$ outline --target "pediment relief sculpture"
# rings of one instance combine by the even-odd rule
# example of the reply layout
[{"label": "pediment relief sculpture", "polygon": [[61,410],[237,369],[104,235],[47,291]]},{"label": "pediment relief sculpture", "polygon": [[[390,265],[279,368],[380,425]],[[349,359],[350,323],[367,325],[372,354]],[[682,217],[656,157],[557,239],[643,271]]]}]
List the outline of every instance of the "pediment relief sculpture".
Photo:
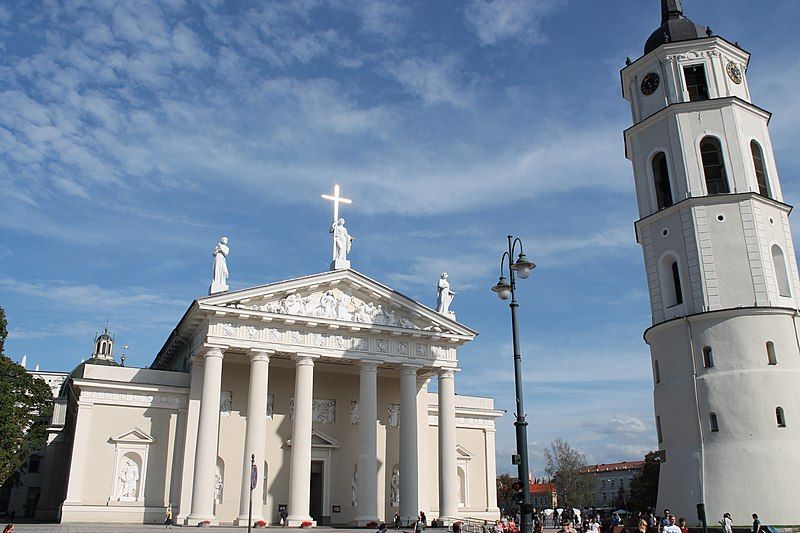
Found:
[{"label": "pediment relief sculpture", "polygon": [[329,289],[305,295],[298,293],[292,293],[281,299],[261,302],[235,302],[229,305],[236,308],[312,318],[329,319],[359,323],[395,327],[414,330],[421,330],[441,332],[441,328],[435,325],[421,327],[408,317],[381,304],[376,304],[370,301],[365,301],[357,296],[337,289]]}]

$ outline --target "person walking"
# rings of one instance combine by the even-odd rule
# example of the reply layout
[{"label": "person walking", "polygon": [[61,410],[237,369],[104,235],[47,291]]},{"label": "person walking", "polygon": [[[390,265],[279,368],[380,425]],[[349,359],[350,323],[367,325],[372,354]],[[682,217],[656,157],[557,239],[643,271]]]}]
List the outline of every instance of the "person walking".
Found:
[{"label": "person walking", "polygon": [[401,519],[399,513],[400,512],[395,512],[393,519],[393,522],[395,530],[399,530],[401,526]]},{"label": "person walking", "polygon": [[761,533],[762,529],[761,523],[756,513],[753,513],[752,516],[753,520],[752,533]]},{"label": "person walking", "polygon": [[723,528],[723,533],[733,533],[732,526],[732,521],[730,513],[724,513],[722,518],[719,522]]},{"label": "person walking", "polygon": [[423,522],[423,518],[424,514],[420,512],[420,515],[417,520],[414,524],[413,531],[413,533],[424,533],[425,527],[425,523]]},{"label": "person walking", "polygon": [[164,520],[165,529],[172,529],[173,523],[173,511],[171,502],[170,502],[165,512],[165,522]]}]

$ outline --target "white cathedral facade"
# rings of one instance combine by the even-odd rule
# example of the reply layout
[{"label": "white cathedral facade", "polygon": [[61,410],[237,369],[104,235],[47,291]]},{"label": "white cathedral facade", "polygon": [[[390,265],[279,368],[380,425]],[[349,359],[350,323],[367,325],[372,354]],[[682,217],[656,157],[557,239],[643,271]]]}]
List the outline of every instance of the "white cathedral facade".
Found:
[{"label": "white cathedral facade", "polygon": [[[44,481],[36,518],[75,522],[160,523],[170,505],[179,524],[228,523],[247,526],[252,460],[258,469],[253,494],[253,520],[277,524],[284,513],[290,526],[340,524],[364,526],[391,520],[398,511],[406,524],[422,513],[447,525],[460,518],[491,519],[500,517],[496,502],[495,419],[504,413],[494,408],[492,399],[457,395],[458,348],[473,339],[477,333],[459,323],[448,309],[433,310],[349,268],[344,252],[336,255],[330,271],[242,290],[227,291],[227,240],[215,248],[213,295],[194,300],[148,368],[127,368],[115,363],[112,338],[105,333],[97,338],[93,357],[79,365],[67,378],[57,399],[42,464]],[[428,391],[433,380],[437,392]]]},{"label": "white cathedral facade", "polygon": [[633,125],[625,131],[626,155],[633,165],[640,218],[636,223],[637,241],[642,245],[650,297],[653,325],[643,335],[650,346],[654,379],[655,418],[662,463],[658,495],[658,509],[668,508],[678,516],[695,517],[697,504],[703,504],[711,525],[725,512],[732,512],[735,524],[749,524],[750,513],[757,513],[765,524],[800,524],[795,488],[800,477],[800,347],[798,324],[800,282],[788,217],[792,207],[784,203],[768,129],[770,113],[751,102],[747,76],[750,55],[740,47],[685,18],[680,0],[662,0],[662,24],[648,39],[643,56],[622,70],[622,90],[632,109]]}]

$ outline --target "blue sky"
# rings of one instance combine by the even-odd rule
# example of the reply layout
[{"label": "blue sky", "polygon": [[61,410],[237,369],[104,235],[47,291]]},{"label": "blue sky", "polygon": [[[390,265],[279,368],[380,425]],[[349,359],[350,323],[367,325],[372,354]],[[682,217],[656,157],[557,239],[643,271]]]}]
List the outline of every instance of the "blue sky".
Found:
[{"label": "blue sky", "polygon": [[[265,2],[97,1],[17,1],[0,4],[0,299],[11,325],[7,353],[47,369],[68,370],[90,353],[92,337],[107,321],[119,344],[128,344],[128,364],[147,366],[189,303],[208,289],[212,249],[220,235],[230,236],[231,287],[240,288],[325,270],[329,264],[329,206],[319,198],[337,181],[354,204],[343,209],[350,230],[357,238],[351,258],[355,269],[433,306],[438,273],[449,271],[459,320],[481,332],[477,340],[461,351],[457,392],[494,396],[499,408],[514,408],[508,308],[491,294],[507,232],[519,235],[538,269],[520,288],[526,402],[534,475],[541,475],[541,448],[560,435],[598,462],[636,459],[655,446],[649,356],[641,335],[650,322],[641,255],[632,230],[636,214],[631,168],[623,153],[622,130],[630,125],[630,110],[620,94],[619,73],[626,56],[639,57],[645,39],[659,24],[658,0],[330,1]],[[684,0],[689,16],[754,53],[748,79],[756,103],[775,113],[771,128],[785,196],[790,204],[798,197],[799,145],[795,124],[800,115],[796,26],[800,4],[791,0],[772,0],[756,8],[747,0]],[[499,421],[498,471],[509,471],[514,442],[511,414]]]}]

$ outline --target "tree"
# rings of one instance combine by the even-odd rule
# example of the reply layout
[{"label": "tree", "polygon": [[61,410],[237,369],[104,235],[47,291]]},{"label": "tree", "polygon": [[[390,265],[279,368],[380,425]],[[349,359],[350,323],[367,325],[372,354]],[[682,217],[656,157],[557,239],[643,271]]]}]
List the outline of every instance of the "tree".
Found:
[{"label": "tree", "polygon": [[3,354],[7,331],[7,323],[3,309],[0,306],[0,483],[4,482],[12,476],[23,470],[32,452],[39,450],[44,443],[46,434],[46,422],[52,413],[52,392],[45,382],[28,374],[23,367],[15,363]]},{"label": "tree", "polygon": [[497,477],[497,492],[498,506],[503,510],[511,508],[511,497],[513,480],[509,474],[503,474]]},{"label": "tree", "polygon": [[645,457],[644,466],[639,475],[632,480],[630,489],[629,506],[630,510],[643,511],[655,508],[657,495],[660,469],[660,457],[658,452],[649,452]]},{"label": "tree", "polygon": [[544,450],[545,470],[548,475],[553,478],[556,484],[559,504],[561,506],[581,507],[590,505],[592,501],[591,493],[592,481],[590,476],[582,475],[580,471],[586,464],[584,455],[574,448],[561,438],[557,438]]}]

